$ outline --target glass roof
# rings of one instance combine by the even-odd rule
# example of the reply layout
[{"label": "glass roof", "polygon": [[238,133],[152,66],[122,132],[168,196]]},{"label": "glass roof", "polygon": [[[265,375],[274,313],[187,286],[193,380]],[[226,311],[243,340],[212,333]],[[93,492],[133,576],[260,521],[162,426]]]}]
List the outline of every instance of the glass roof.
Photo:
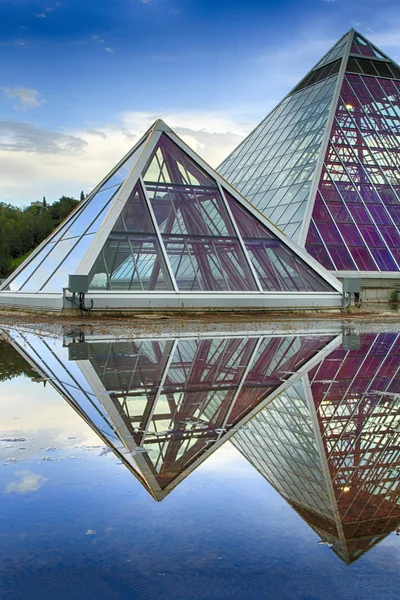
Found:
[{"label": "glass roof", "polygon": [[[91,289],[122,290],[175,290],[188,292],[205,291],[267,291],[322,291],[330,289],[322,279],[252,215],[240,207],[239,203],[187,156],[166,134],[162,135],[144,170],[144,187],[138,182],[115,225],[90,274]],[[246,231],[241,225],[246,221]]]},{"label": "glass roof", "polygon": [[297,241],[304,216],[315,170],[333,97],[337,77],[334,76],[289,96],[263,121],[255,129],[217,169],[244,196],[290,237]]},{"label": "glass roof", "polygon": [[400,120],[400,81],[347,73],[344,80],[335,116],[306,244],[306,250],[328,269],[343,271],[400,271],[400,174],[399,170]]},{"label": "glass roof", "polygon": [[[291,249],[254,215],[248,211],[166,133],[155,130],[146,156],[147,163],[133,185],[128,198],[116,204],[122,186],[141,152],[142,144],[84,201],[10,283],[11,291],[61,293],[68,285],[69,274],[75,274],[89,250],[98,244],[97,256],[90,255],[89,289],[94,290],[145,292],[155,291],[184,292],[318,292],[334,291],[332,286]],[[305,200],[309,169],[302,167],[298,171],[299,177],[293,183],[292,193]],[[297,124],[297,129],[307,128],[315,138],[314,123],[309,128],[306,121]],[[326,90],[322,87],[321,98],[325,97]],[[108,235],[103,234],[105,222]]]}]

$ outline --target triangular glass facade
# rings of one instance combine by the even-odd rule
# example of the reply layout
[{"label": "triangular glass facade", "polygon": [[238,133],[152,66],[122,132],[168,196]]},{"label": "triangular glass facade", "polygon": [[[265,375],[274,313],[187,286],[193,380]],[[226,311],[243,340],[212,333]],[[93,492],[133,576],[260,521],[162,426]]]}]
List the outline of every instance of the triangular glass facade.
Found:
[{"label": "triangular glass facade", "polygon": [[[400,176],[398,156],[400,119],[400,68],[360,34],[352,30],[344,36],[284,100],[221,165],[220,172],[269,218],[300,244],[305,245],[307,251],[326,268],[332,271],[395,272],[400,271]],[[300,141],[301,153],[293,149],[294,133]],[[306,179],[299,190],[299,179]],[[347,64],[341,65],[345,56]]]},{"label": "triangular glass facade", "polygon": [[[331,105],[337,77],[338,62],[326,69],[316,71],[316,82],[286,97],[256,128],[220,166],[218,170],[244,196],[282,230],[296,241],[303,221],[320,150]],[[323,79],[318,80],[321,71]]]},{"label": "triangular glass facade", "polygon": [[34,294],[60,294],[63,307],[71,307],[75,301],[68,289],[70,275],[81,275],[88,278],[88,288],[95,308],[174,308],[212,306],[284,306],[284,298],[266,294],[286,293],[289,306],[341,306],[340,285],[261,215],[216,173],[187,148],[162,121],[157,121],[121,164],[115,169],[3,286],[4,291]]},{"label": "triangular glass facade", "polygon": [[177,290],[186,292],[245,291],[279,291],[323,291],[329,289],[323,280],[276,236],[202,169],[163,132],[143,171],[142,178],[136,185],[97,259],[90,275],[90,288],[96,290]]}]

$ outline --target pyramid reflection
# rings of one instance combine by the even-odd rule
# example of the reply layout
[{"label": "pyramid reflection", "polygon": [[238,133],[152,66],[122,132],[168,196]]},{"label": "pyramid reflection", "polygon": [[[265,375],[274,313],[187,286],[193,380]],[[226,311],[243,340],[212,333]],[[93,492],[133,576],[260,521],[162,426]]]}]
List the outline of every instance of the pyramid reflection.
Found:
[{"label": "pyramid reflection", "polygon": [[84,344],[23,330],[11,330],[7,333],[15,347],[62,395],[112,449],[157,500],[162,500],[171,490],[260,410],[309,371],[338,345],[338,337],[334,332],[289,334],[285,332],[228,335],[224,334],[192,337],[118,340],[114,337],[91,337]]},{"label": "pyramid reflection", "polygon": [[338,347],[254,417],[246,429],[239,431],[232,441],[243,454],[321,537],[348,565],[382,540],[400,524],[400,334],[362,334],[358,348],[351,350]]}]

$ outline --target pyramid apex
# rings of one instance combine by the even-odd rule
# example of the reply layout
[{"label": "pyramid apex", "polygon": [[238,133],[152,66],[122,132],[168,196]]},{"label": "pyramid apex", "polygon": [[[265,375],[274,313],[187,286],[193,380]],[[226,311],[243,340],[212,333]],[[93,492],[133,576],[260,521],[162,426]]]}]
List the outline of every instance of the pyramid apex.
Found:
[{"label": "pyramid apex", "polygon": [[170,132],[173,130],[161,119],[157,119],[154,124],[153,130],[156,131],[166,131]]}]

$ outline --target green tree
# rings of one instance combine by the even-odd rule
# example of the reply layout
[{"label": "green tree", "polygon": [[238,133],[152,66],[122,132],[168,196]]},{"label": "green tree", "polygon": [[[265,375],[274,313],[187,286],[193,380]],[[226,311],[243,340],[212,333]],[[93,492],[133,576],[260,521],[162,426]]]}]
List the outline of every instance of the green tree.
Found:
[{"label": "green tree", "polygon": [[76,199],[64,196],[49,206],[44,196],[42,203],[37,206],[17,207],[4,203],[0,203],[0,278],[6,278],[16,267],[21,260],[38,246],[71,212],[79,203]]}]

